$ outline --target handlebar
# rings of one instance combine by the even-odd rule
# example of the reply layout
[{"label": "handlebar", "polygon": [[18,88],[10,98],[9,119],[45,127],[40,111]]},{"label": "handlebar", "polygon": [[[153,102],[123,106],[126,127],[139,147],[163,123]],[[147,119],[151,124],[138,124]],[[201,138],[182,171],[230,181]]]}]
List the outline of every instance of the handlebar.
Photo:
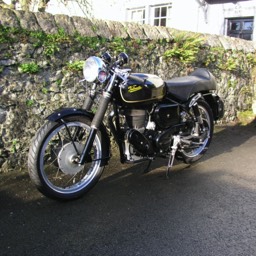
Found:
[{"label": "handlebar", "polygon": [[128,61],[129,58],[127,54],[123,52],[119,54],[115,62],[112,62],[112,58],[110,54],[108,53],[110,52],[105,52],[102,56],[103,61],[108,65],[109,65],[110,68],[121,67],[129,62]]},{"label": "handlebar", "polygon": [[[123,70],[119,68],[128,63],[128,60],[129,58],[127,54],[123,52],[119,54],[115,62],[111,64],[112,58],[108,52],[107,52],[102,55],[102,57],[103,61],[107,64],[109,65],[108,68],[109,71],[117,74],[120,78],[124,79],[124,77],[130,79],[134,80],[140,83],[144,84],[146,79],[143,79],[139,77],[134,75],[130,75],[129,72],[132,70],[128,69]],[[126,74],[126,75],[124,74],[125,72]]]}]

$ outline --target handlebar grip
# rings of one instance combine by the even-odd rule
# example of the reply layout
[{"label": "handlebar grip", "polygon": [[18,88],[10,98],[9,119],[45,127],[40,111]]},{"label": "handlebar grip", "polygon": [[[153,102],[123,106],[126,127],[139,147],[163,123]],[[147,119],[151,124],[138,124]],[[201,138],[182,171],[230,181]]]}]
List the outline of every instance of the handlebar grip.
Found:
[{"label": "handlebar grip", "polygon": [[145,82],[145,79],[142,79],[138,77],[133,75],[129,75],[129,77],[127,78],[132,79],[138,82],[143,83]]}]

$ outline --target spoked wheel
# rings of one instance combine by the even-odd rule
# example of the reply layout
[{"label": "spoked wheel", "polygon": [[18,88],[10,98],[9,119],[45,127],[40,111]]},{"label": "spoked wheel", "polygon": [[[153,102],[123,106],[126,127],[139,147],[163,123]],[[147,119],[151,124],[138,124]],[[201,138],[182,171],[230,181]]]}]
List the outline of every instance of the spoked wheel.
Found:
[{"label": "spoked wheel", "polygon": [[36,185],[40,192],[49,197],[56,199],[68,200],[77,198],[81,196],[93,187],[99,179],[104,168],[101,163],[102,159],[102,147],[101,134],[98,132],[95,138],[90,154],[84,165],[79,165],[78,163],[80,155],[83,149],[90,130],[90,120],[85,117],[80,116],[66,118],[63,122],[57,123],[48,121],[38,132],[35,137],[29,151],[29,157],[28,161],[29,173],[32,180]]},{"label": "spoked wheel", "polygon": [[195,126],[191,132],[192,136],[191,136],[189,145],[183,145],[183,148],[179,151],[179,155],[181,156],[185,163],[192,163],[200,159],[206,152],[210,144],[213,134],[213,116],[212,111],[207,102],[203,101],[199,101],[198,104],[199,111],[201,115],[203,122],[203,129],[200,129],[200,133],[198,136],[194,136],[193,134],[195,130]]}]

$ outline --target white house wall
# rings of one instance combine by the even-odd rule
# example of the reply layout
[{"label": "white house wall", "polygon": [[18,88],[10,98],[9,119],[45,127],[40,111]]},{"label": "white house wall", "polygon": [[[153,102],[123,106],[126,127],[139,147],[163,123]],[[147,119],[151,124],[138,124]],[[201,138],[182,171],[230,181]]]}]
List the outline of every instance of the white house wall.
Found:
[{"label": "white house wall", "polygon": [[[256,40],[256,1],[254,0],[252,1],[242,2],[235,4],[229,4],[223,5],[223,13],[224,15],[223,20],[225,20],[225,18],[229,18],[246,17],[253,17],[254,19],[254,23],[253,40]],[[226,34],[226,28],[224,24],[223,25],[223,29],[220,34]]]},{"label": "white house wall", "polygon": [[[246,17],[254,17],[254,40],[256,40],[256,0],[237,2],[238,3],[216,4],[208,4],[207,8],[200,6],[197,0],[127,0],[90,0],[90,8],[84,8],[76,2],[80,0],[70,0],[64,1],[56,0],[52,0],[48,3],[47,12],[54,14],[64,14],[72,16],[82,16],[93,17],[99,19],[119,21],[129,21],[128,10],[133,8],[146,7],[146,23],[150,23],[149,11],[151,6],[165,4],[171,4],[171,17],[168,26],[178,29],[196,32],[207,33],[222,35],[226,35],[226,27],[225,22],[227,18]],[[3,0],[6,2],[10,2],[10,0]]]},{"label": "white house wall", "polygon": [[[109,0],[94,0],[92,6],[95,18],[106,19],[121,21],[128,21],[129,19],[127,9],[137,8],[146,6],[146,8],[153,5],[168,4],[172,4],[171,13],[170,26],[177,29],[204,33],[208,33],[222,35],[226,35],[226,26],[225,22],[227,18],[244,17],[254,17],[255,23],[256,24],[256,0],[250,1],[244,1],[235,3],[217,4],[207,5],[207,8],[200,6],[197,0],[174,0],[170,1],[160,0],[125,0],[121,1]],[[256,40],[256,25],[254,27],[254,40]],[[146,22],[149,22],[148,12],[146,12]],[[99,8],[99,6],[104,6],[103,8]]]},{"label": "white house wall", "polygon": [[[200,6],[196,0],[173,0],[172,8],[172,12],[171,25],[173,28],[195,32],[208,33],[222,35],[226,35],[226,28],[225,21],[227,18],[244,17],[254,17],[255,23],[256,24],[256,5],[256,1],[247,1],[234,4],[234,3],[208,5],[207,8]],[[254,40],[256,40],[256,26],[254,24]]]}]

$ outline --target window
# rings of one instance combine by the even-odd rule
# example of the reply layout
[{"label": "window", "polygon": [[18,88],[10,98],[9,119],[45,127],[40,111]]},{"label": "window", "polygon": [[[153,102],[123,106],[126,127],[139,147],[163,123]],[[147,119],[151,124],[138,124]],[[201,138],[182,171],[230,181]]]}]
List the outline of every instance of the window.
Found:
[{"label": "window", "polygon": [[230,19],[227,19],[227,34],[228,36],[240,38],[248,40],[252,40],[253,30],[254,21],[253,18],[234,18]]},{"label": "window", "polygon": [[151,25],[160,26],[167,26],[169,22],[170,14],[170,10],[171,6],[169,5],[164,5],[162,6],[154,6],[152,7],[153,11],[153,18],[151,15],[151,19],[153,19],[153,24]]},{"label": "window", "polygon": [[129,10],[130,12],[130,20],[136,22],[140,24],[145,24],[145,8],[139,8],[137,9],[133,9]]},{"label": "window", "polygon": [[170,26],[171,6],[170,2],[165,4],[157,5],[150,5],[148,4],[142,7],[134,8],[127,9],[128,19],[130,21],[136,22],[142,24],[148,24],[156,26]]}]

